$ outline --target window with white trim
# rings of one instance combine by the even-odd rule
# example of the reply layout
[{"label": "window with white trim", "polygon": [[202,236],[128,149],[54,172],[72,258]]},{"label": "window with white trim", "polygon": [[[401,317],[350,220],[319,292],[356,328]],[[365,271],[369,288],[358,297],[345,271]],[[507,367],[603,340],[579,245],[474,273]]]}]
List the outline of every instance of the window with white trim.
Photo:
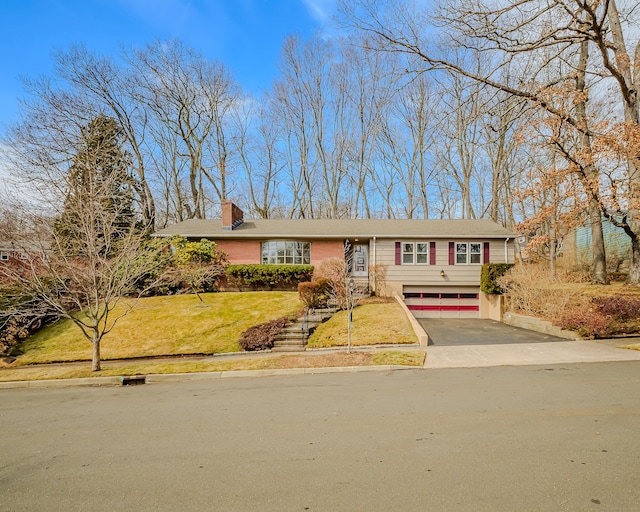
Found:
[{"label": "window with white trim", "polygon": [[9,258],[9,253],[6,251],[0,251],[0,261],[7,261]]},{"label": "window with white trim", "polygon": [[482,243],[476,243],[456,242],[455,247],[455,264],[482,264]]},{"label": "window with white trim", "polygon": [[278,240],[274,241],[262,242],[262,257],[261,259],[263,264],[291,264],[295,265],[310,264],[310,242],[306,242],[287,240]]},{"label": "window with white trim", "polygon": [[402,264],[429,264],[429,242],[402,242]]}]

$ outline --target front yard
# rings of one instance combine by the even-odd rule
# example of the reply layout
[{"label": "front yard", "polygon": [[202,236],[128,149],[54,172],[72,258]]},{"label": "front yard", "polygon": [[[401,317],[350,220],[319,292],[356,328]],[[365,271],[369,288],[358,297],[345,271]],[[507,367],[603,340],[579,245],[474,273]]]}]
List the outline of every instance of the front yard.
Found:
[{"label": "front yard", "polygon": [[[170,355],[226,353],[239,351],[238,339],[240,334],[249,327],[282,316],[292,315],[302,308],[296,292],[229,292],[202,294],[204,304],[194,295],[161,296],[140,299],[130,313],[119,320],[114,330],[104,338],[101,347],[103,360]],[[21,347],[23,354],[18,357],[15,364],[20,365],[39,363],[91,360],[91,345],[82,335],[79,329],[66,319],[40,331],[25,341]]]},{"label": "front yard", "polygon": [[[237,355],[232,358],[172,361],[152,360],[119,362],[114,360],[201,354],[221,354],[241,351],[237,341],[241,333],[249,327],[282,316],[291,316],[302,309],[296,292],[227,292],[203,295],[204,305],[193,295],[154,297],[139,300],[132,311],[120,320],[113,331],[104,338],[102,343],[103,371],[91,372],[88,364],[30,366],[39,363],[89,362],[91,358],[91,345],[70,321],[61,321],[47,327],[25,341],[20,347],[22,353],[11,366],[0,370],[0,381],[162,373],[179,373],[242,370],[377,365],[422,366],[425,355],[424,350],[377,350],[349,353],[343,351],[289,355],[263,354],[259,357]],[[354,310],[352,326],[352,346],[390,344],[399,345],[416,343],[416,338],[400,306],[394,302],[364,304]],[[340,312],[318,328],[309,341],[309,348],[332,347],[347,347],[347,312]]]}]

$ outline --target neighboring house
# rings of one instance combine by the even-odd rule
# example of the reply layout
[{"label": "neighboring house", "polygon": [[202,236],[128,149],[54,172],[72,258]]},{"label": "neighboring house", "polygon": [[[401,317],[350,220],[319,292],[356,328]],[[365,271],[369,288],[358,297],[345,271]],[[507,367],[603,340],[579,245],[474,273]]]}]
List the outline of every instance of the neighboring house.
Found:
[{"label": "neighboring house", "polygon": [[[603,234],[609,271],[627,270],[630,262],[631,252],[631,242],[629,236],[625,233],[623,229],[615,226],[608,220],[603,220]],[[588,226],[581,226],[574,229],[564,237],[562,250],[561,254],[567,266],[571,266],[583,264],[591,265],[593,258],[591,228]]]},{"label": "neighboring house", "polygon": [[371,281],[370,267],[383,264],[387,267],[386,292],[404,296],[405,301],[416,317],[480,317],[480,275],[482,263],[514,262],[514,234],[490,220],[392,220],[336,219],[244,220],[242,210],[228,201],[222,205],[223,214],[220,220],[188,220],[159,231],[154,236],[167,236],[179,235],[191,240],[209,239],[215,241],[220,250],[225,251],[231,264],[318,264],[324,259],[332,257],[344,258],[344,242],[348,241],[353,253],[353,277]]},{"label": "neighboring house", "polygon": [[20,248],[16,247],[15,243],[8,242],[4,242],[0,241],[0,263],[7,262],[11,258],[23,258],[25,257],[23,252]]}]

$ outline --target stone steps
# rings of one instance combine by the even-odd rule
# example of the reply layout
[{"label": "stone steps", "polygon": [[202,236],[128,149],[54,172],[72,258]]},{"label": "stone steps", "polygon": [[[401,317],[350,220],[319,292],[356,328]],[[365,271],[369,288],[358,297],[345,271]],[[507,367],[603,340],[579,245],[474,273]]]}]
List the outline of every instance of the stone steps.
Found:
[{"label": "stone steps", "polygon": [[321,310],[314,310],[306,315],[293,321],[282,330],[275,339],[272,352],[285,352],[304,351],[309,337],[318,325],[327,320],[336,312],[332,309],[325,309]]}]

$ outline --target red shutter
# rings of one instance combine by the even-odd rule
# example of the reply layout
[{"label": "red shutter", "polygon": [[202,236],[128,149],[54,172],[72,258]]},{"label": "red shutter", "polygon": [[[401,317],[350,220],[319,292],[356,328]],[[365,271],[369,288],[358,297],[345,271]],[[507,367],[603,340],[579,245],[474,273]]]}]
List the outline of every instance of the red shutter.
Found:
[{"label": "red shutter", "polygon": [[435,265],[436,263],[436,243],[434,242],[430,242],[430,259],[429,264],[431,265]]},{"label": "red shutter", "polygon": [[449,265],[454,265],[455,263],[455,249],[454,242],[449,242]]},{"label": "red shutter", "polygon": [[401,242],[395,242],[395,264],[397,265],[401,265]]},{"label": "red shutter", "polygon": [[490,262],[490,247],[489,242],[484,242],[483,247],[483,263],[486,264]]}]

